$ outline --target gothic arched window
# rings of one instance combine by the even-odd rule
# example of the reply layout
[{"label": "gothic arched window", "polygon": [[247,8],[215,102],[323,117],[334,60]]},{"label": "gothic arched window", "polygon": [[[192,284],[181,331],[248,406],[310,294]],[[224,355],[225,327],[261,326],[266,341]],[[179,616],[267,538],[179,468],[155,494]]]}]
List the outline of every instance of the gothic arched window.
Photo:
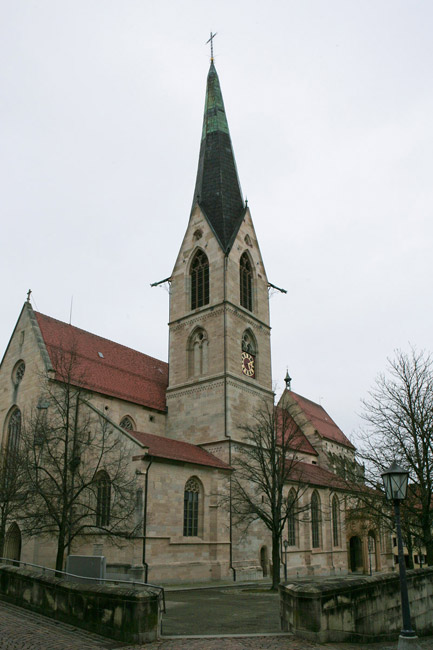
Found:
[{"label": "gothic arched window", "polygon": [[124,416],[120,422],[120,426],[124,429],[129,430],[135,430],[135,426],[133,420],[128,416]]},{"label": "gothic arched window", "polygon": [[13,560],[17,561],[16,564],[18,567],[21,554],[21,532],[19,527],[14,521],[9,527],[7,532],[5,536],[4,557]]},{"label": "gothic arched window", "polygon": [[105,527],[109,525],[110,521],[111,499],[111,481],[107,472],[103,471],[98,472],[95,478],[97,492],[96,496],[97,500],[96,505],[96,526],[101,527]]},{"label": "gothic arched window", "polygon": [[296,546],[296,521],[295,516],[296,494],[293,488],[290,491],[288,498],[290,510],[287,520],[288,528],[288,535],[287,539],[289,546]]},{"label": "gothic arched window", "polygon": [[240,258],[240,304],[244,307],[250,311],[252,311],[252,268],[249,256],[245,251]]},{"label": "gothic arched window", "polygon": [[199,505],[200,485],[198,480],[194,476],[186,482],[184,493],[184,512],[183,535],[186,536],[198,536],[199,511]]},{"label": "gothic arched window", "polygon": [[16,453],[18,450],[21,432],[21,411],[17,408],[15,408],[10,416],[8,426],[7,453],[10,454]]},{"label": "gothic arched window", "polygon": [[339,502],[338,498],[335,494],[332,500],[332,521],[333,541],[333,545],[338,547],[339,543]]},{"label": "gothic arched window", "polygon": [[188,347],[188,376],[190,377],[203,375],[207,373],[208,367],[208,340],[206,331],[201,328],[197,328],[192,334],[189,340]]},{"label": "gothic arched window", "polygon": [[242,373],[247,376],[252,378],[256,378],[256,357],[257,349],[253,334],[248,330],[244,332],[242,339],[242,351],[241,353]]},{"label": "gothic arched window", "polygon": [[195,309],[203,306],[209,304],[209,263],[206,254],[200,248],[195,255],[192,262],[190,274],[191,276],[191,309]]},{"label": "gothic arched window", "polygon": [[320,526],[321,522],[320,501],[319,497],[316,491],[312,493],[311,502],[311,517],[312,539],[312,548],[320,548]]}]

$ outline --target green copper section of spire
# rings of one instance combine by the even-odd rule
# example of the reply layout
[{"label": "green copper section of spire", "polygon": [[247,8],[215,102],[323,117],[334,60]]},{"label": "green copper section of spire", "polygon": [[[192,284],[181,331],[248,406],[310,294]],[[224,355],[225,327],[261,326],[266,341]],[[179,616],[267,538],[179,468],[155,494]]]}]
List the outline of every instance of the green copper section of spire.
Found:
[{"label": "green copper section of spire", "polygon": [[214,65],[212,61],[207,80],[207,88],[205,104],[204,117],[202,136],[202,140],[209,134],[217,131],[229,134],[228,125],[221,90],[217,73]]},{"label": "green copper section of spire", "polygon": [[234,234],[239,227],[245,207],[243,200],[227,121],[218,77],[213,63],[211,63],[207,81],[205,108],[197,174],[193,202],[193,207],[197,202],[211,226],[222,248],[225,252],[231,244]]}]

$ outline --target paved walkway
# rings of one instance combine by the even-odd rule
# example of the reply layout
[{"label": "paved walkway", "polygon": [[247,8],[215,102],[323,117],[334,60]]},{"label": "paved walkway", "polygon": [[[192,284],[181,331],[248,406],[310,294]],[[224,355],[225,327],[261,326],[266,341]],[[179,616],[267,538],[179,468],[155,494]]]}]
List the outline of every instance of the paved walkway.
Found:
[{"label": "paved walkway", "polygon": [[279,605],[279,594],[264,588],[254,589],[245,587],[233,589],[225,588],[166,592],[166,605],[167,613],[163,616],[162,635],[201,635],[244,634],[259,633],[280,633]]}]

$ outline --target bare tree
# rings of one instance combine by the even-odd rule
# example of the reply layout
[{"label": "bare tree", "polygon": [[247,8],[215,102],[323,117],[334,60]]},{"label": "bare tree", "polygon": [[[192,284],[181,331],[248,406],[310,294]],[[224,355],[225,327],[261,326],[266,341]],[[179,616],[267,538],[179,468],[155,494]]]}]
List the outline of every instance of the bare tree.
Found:
[{"label": "bare tree", "polygon": [[14,520],[18,518],[23,506],[26,496],[26,491],[24,478],[25,472],[25,468],[24,459],[19,449],[12,448],[8,445],[2,452],[0,460],[0,557],[4,556],[7,526]]},{"label": "bare tree", "polygon": [[428,566],[433,565],[433,412],[433,361],[431,355],[424,351],[419,352],[413,347],[408,354],[397,350],[394,359],[388,361],[387,372],[379,375],[367,399],[363,401],[363,419],[367,423],[362,435],[362,446],[360,450],[360,456],[366,464],[366,478],[372,485],[381,486],[380,474],[395,460],[409,472],[410,482],[408,497],[402,505],[402,522],[408,547],[412,548],[412,537],[421,538],[426,548]]},{"label": "bare tree", "polygon": [[114,429],[104,416],[93,407],[86,392],[82,387],[84,378],[79,376],[79,361],[75,352],[59,351],[55,359],[55,379],[46,376],[43,381],[44,393],[37,407],[24,423],[21,444],[22,452],[26,460],[25,484],[28,495],[20,520],[25,534],[55,537],[57,542],[56,569],[63,570],[65,550],[70,552],[72,541],[82,534],[104,534],[110,539],[132,535],[133,529],[135,479],[130,470],[130,456],[122,433]]},{"label": "bare tree", "polygon": [[235,523],[246,531],[253,522],[261,520],[272,534],[272,590],[277,589],[280,579],[280,544],[282,534],[289,517],[297,517],[306,507],[300,507],[300,498],[305,486],[302,482],[301,467],[296,456],[303,440],[302,434],[286,409],[264,403],[254,416],[251,425],[242,427],[243,443],[239,445],[232,461],[234,471],[231,481],[231,507]]}]

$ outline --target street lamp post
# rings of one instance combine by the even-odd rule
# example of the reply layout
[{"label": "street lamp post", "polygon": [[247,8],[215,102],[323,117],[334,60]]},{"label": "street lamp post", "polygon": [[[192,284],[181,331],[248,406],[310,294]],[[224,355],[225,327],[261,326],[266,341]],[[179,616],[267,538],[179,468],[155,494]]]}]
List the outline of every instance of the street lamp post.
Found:
[{"label": "street lamp post", "polygon": [[368,536],[368,547],[369,561],[370,577],[372,574],[372,560],[373,544],[373,540],[370,534]]},{"label": "street lamp post", "polygon": [[403,625],[400,635],[398,645],[398,650],[404,650],[407,648],[418,648],[417,637],[411,626],[410,608],[408,594],[402,535],[401,531],[400,508],[400,501],[404,500],[407,494],[408,472],[398,466],[395,460],[387,471],[382,473],[382,477],[385,489],[385,493],[387,500],[393,501],[396,527],[398,548],[399,572],[400,579],[401,601]]},{"label": "street lamp post", "polygon": [[287,583],[287,548],[289,544],[287,539],[283,541],[285,555],[284,568],[284,573],[285,583]]}]

